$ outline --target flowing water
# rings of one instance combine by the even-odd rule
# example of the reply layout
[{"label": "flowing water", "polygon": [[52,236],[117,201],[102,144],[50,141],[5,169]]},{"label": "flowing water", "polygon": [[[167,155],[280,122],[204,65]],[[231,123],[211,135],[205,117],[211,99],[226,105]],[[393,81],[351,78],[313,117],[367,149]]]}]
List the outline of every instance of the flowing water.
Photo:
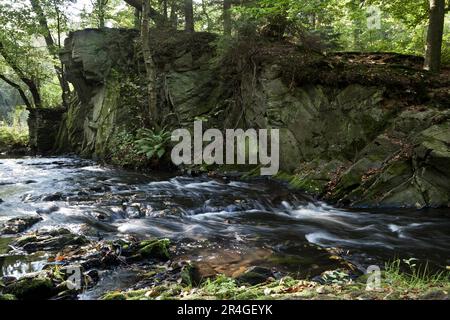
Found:
[{"label": "flowing water", "polygon": [[[421,211],[407,210],[352,210],[340,209],[314,200],[279,183],[268,180],[238,181],[240,179],[175,176],[168,174],[143,174],[99,166],[93,162],[76,158],[25,158],[21,159],[0,159],[0,204],[0,224],[10,218],[38,214],[45,220],[33,226],[31,230],[64,227],[95,239],[113,239],[131,235],[139,238],[154,237],[169,238],[182,246],[177,257],[202,262],[214,272],[231,274],[251,265],[266,265],[310,275],[328,267],[329,257],[315,247],[339,248],[339,252],[362,270],[368,266],[397,258],[416,258],[430,261],[439,266],[450,266],[450,209]],[[40,269],[45,263],[47,256],[14,256],[0,255],[0,276],[11,275],[17,276]],[[109,283],[127,285],[132,275],[125,272],[110,274]],[[8,239],[0,239],[0,248],[6,244]]]}]

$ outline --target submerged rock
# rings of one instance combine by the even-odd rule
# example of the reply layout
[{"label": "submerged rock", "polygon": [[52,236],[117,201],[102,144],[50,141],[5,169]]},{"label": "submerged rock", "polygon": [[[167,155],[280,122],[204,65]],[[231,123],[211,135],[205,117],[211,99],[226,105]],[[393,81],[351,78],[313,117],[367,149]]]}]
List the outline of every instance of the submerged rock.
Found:
[{"label": "submerged rock", "polygon": [[48,202],[63,201],[64,199],[64,195],[62,193],[58,192],[53,194],[43,196],[41,199],[41,201]]},{"label": "submerged rock", "polygon": [[269,278],[273,278],[274,274],[272,270],[264,267],[253,266],[253,267],[248,268],[244,273],[236,278],[237,283],[244,283],[252,285],[256,285],[268,281]]}]

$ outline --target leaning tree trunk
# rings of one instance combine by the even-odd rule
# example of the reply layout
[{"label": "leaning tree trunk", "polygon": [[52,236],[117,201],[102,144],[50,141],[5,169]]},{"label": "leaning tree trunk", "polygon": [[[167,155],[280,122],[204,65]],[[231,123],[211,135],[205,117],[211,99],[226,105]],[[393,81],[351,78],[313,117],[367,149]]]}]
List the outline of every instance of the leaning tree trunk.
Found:
[{"label": "leaning tree trunk", "polygon": [[435,73],[440,72],[441,66],[441,59],[443,36],[444,25],[445,15],[445,0],[430,0],[430,5],[429,24],[428,29],[426,49],[425,58],[425,64],[424,68],[429,71]]},{"label": "leaning tree trunk", "polygon": [[145,66],[147,77],[148,101],[150,115],[149,116],[150,124],[156,128],[158,127],[158,118],[157,101],[156,78],[156,68],[155,64],[153,60],[152,53],[150,46],[150,26],[149,22],[150,18],[150,0],[143,0],[142,22],[141,31],[142,50],[144,58]]},{"label": "leaning tree trunk", "polygon": [[195,29],[194,26],[194,19],[193,4],[193,0],[185,0],[185,31],[192,33],[193,33]]}]

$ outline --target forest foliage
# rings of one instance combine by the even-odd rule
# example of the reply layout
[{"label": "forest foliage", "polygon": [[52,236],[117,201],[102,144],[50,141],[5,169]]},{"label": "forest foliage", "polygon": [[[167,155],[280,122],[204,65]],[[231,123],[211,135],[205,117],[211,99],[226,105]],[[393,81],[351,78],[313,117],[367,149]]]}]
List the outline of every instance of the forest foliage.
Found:
[{"label": "forest foliage", "polygon": [[59,60],[59,53],[63,48],[64,40],[70,31],[85,28],[136,28],[143,31],[142,12],[146,7],[150,18],[149,27],[161,27],[210,32],[223,35],[224,39],[238,37],[249,32],[274,38],[280,37],[299,42],[305,41],[305,35],[321,44],[320,49],[325,52],[335,51],[390,52],[423,56],[425,52],[430,13],[430,3],[440,3],[444,5],[445,15],[442,49],[442,63],[450,64],[450,0],[222,0],[30,0],[22,1],[0,0],[0,81],[18,91],[27,108],[54,107],[67,104],[72,89],[65,77],[64,69]]}]

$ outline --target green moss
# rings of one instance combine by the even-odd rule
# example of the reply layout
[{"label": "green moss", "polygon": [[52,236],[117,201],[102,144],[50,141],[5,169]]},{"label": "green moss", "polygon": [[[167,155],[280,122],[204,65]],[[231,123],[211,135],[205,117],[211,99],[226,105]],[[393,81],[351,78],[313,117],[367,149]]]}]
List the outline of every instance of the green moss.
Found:
[{"label": "green moss", "polygon": [[170,240],[166,239],[159,239],[155,240],[151,240],[143,241],[139,244],[139,248],[138,253],[144,258],[170,259],[169,247],[170,245]]},{"label": "green moss", "polygon": [[102,298],[102,300],[127,300],[127,298],[125,294],[120,292],[108,292],[110,293],[106,293]]},{"label": "green moss", "polygon": [[54,295],[53,284],[50,278],[42,278],[36,277],[38,278],[24,278],[17,281],[9,285],[4,289],[4,293],[9,294],[16,296],[19,300],[42,299],[47,299]]},{"label": "green moss", "polygon": [[11,238],[0,238],[0,254],[4,254],[8,253],[10,249],[9,246],[9,244],[14,240]]},{"label": "green moss", "polygon": [[295,189],[301,190],[312,194],[318,194],[322,192],[323,188],[323,186],[316,181],[312,179],[309,179],[305,177],[301,177],[300,175],[293,175],[283,172],[282,172],[275,176],[276,179],[286,182],[288,182],[291,187]]},{"label": "green moss", "polygon": [[18,299],[14,296],[15,295],[10,294],[0,294],[0,301],[13,301]]}]

